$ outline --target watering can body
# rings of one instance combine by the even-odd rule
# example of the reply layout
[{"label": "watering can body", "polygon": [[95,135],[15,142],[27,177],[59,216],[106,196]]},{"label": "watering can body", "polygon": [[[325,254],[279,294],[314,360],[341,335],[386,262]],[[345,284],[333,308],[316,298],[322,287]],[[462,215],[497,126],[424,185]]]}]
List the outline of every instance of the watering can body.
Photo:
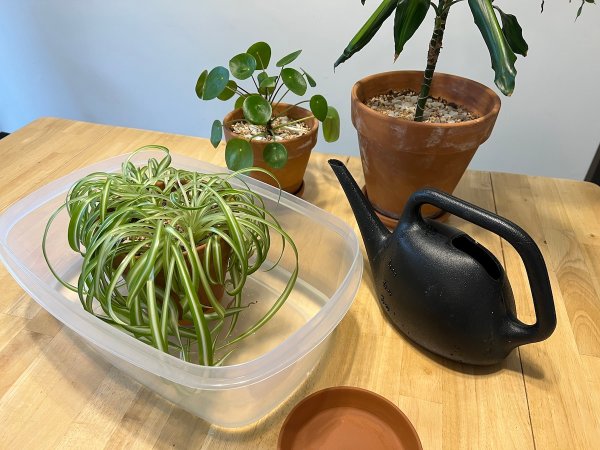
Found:
[{"label": "watering can body", "polygon": [[[388,318],[405,336],[434,353],[456,361],[478,365],[489,365],[499,363],[517,346],[542,340],[552,333],[556,325],[555,311],[546,267],[539,249],[533,240],[519,227],[503,218],[442,192],[431,189],[420,190],[411,197],[395,230],[391,234],[383,225],[343,164],[333,159],[330,163],[348,197],[362,234],[372,271],[377,299]],[[523,259],[530,283],[537,321],[532,325],[524,324],[517,318],[512,290],[502,265],[490,252],[465,233],[448,225],[422,218],[419,208],[426,202],[498,234],[512,244]]]}]

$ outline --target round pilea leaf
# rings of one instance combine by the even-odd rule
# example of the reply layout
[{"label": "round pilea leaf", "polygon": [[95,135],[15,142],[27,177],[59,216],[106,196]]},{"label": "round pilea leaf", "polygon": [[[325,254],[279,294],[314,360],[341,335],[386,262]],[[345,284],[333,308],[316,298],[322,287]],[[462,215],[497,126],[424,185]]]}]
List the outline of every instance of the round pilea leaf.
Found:
[{"label": "round pilea leaf", "polygon": [[254,94],[247,97],[244,101],[242,107],[245,119],[254,124],[261,125],[265,125],[270,120],[272,113],[272,108],[270,103],[265,98],[258,94]]},{"label": "round pilea leaf", "polygon": [[313,95],[310,100],[310,109],[315,117],[321,122],[325,120],[327,116],[328,110],[328,105],[326,99],[321,95]]},{"label": "round pilea leaf", "polygon": [[206,100],[210,100],[215,98],[221,94],[226,87],[229,80],[229,71],[225,67],[219,66],[212,69],[208,74],[204,86],[202,99]]},{"label": "round pilea leaf", "polygon": [[284,145],[278,142],[271,142],[264,147],[263,154],[263,159],[272,167],[276,169],[282,168],[286,165],[288,158],[288,154],[287,150]]},{"label": "round pilea leaf", "polygon": [[213,123],[211,130],[211,134],[210,141],[212,145],[216,148],[219,144],[222,139],[222,125],[220,121],[216,119]]},{"label": "round pilea leaf", "polygon": [[317,85],[315,80],[303,69],[301,68],[302,71],[307,80],[309,85],[314,88]]},{"label": "round pilea leaf", "polygon": [[286,87],[292,92],[297,95],[304,95],[307,89],[307,83],[305,79],[302,74],[298,71],[292,68],[284,68],[281,72],[281,78]]},{"label": "round pilea leaf", "polygon": [[227,166],[230,170],[236,171],[250,167],[253,165],[254,159],[252,149],[250,143],[243,139],[235,138],[226,143],[225,158]]},{"label": "round pilea leaf", "polygon": [[255,58],[251,55],[247,53],[240,53],[232,58],[229,62],[229,68],[233,76],[240,80],[244,80],[252,76],[257,66],[257,62]]},{"label": "round pilea leaf", "polygon": [[332,142],[336,141],[339,137],[340,131],[340,119],[339,114],[335,108],[331,106],[328,106],[327,117],[322,123],[323,135],[326,142]]},{"label": "round pilea leaf", "polygon": [[200,75],[197,81],[195,89],[196,94],[201,100],[203,97],[203,93],[204,87],[208,73],[208,70],[204,70]]},{"label": "round pilea leaf", "polygon": [[303,50],[298,50],[296,51],[291,53],[285,56],[279,60],[276,64],[277,67],[282,67],[289,64],[295,60],[300,54]]},{"label": "round pilea leaf", "polygon": [[257,42],[249,47],[246,53],[250,54],[255,58],[256,62],[256,69],[263,70],[267,68],[270,61],[271,55],[271,49],[269,45],[265,42]]},{"label": "round pilea leaf", "polygon": [[231,98],[235,95],[237,88],[237,83],[233,80],[229,80],[227,84],[225,89],[223,91],[217,98],[223,101],[229,100]]}]

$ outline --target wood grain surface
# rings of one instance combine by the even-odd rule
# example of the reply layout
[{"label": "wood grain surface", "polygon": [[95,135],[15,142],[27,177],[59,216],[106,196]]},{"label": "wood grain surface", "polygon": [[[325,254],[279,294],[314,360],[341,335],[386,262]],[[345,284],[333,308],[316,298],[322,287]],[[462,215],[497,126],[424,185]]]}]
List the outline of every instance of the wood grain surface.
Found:
[{"label": "wood grain surface", "polygon": [[[318,389],[340,385],[358,386],[377,392],[398,405],[413,422],[426,449],[600,449],[600,187],[583,182],[498,173],[468,171],[454,194],[508,218],[526,229],[540,246],[548,267],[556,304],[558,327],[549,340],[517,349],[499,366],[475,368],[443,360],[411,344],[386,321],[373,297],[371,271],[366,265],[362,284],[352,307],[333,335],[331,346],[315,371],[294,395],[270,415],[246,428],[230,430],[214,427],[167,402],[91,353],[82,342],[35,303],[0,264],[0,449],[168,448],[251,449],[274,448],[282,421],[296,403]],[[0,141],[0,211],[52,180],[97,161],[150,144],[163,144],[175,152],[224,166],[222,147],[216,152],[205,139],[43,117]],[[515,293],[519,317],[527,323],[535,321],[527,277],[519,257],[511,246],[494,235],[451,216],[449,223],[465,230],[493,252],[505,266]],[[347,201],[327,163],[328,155],[314,152],[307,171],[304,199],[338,216],[359,232]],[[358,158],[340,157],[361,184],[363,172]]]}]

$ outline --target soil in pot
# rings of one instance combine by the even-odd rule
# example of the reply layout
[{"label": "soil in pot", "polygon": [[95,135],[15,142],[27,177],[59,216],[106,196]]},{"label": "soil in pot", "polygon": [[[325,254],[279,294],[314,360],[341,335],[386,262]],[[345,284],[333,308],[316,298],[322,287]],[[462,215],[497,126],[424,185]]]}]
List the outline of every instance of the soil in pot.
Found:
[{"label": "soil in pot", "polygon": [[[433,98],[443,98],[451,105],[461,105],[478,118],[458,123],[424,123],[387,116],[370,108],[367,104],[369,99],[394,91],[419,91],[423,75],[422,71],[397,71],[373,75],[358,81],[352,89],[351,100],[352,121],[357,131],[368,199],[387,225],[393,227],[402,213],[405,204],[412,193],[424,187],[431,187],[452,193],[478,148],[490,135],[500,108],[500,99],[492,90],[481,84],[465,78],[439,73],[435,73],[430,93]],[[425,217],[437,217],[442,212],[430,205],[423,205],[422,212]]]},{"label": "soil in pot", "polygon": [[[307,127],[308,131],[304,134],[279,141],[285,145],[288,153],[288,162],[282,169],[274,169],[266,163],[263,157],[264,148],[271,141],[254,139],[250,141],[254,156],[254,166],[270,171],[276,177],[284,191],[295,194],[300,195],[304,187],[303,179],[312,149],[316,146],[318,130],[318,122],[312,115],[311,111],[297,106],[281,103],[274,106],[274,115],[284,114],[292,121],[308,117],[312,117],[302,123]],[[232,129],[233,125],[243,118],[243,113],[241,109],[237,109],[224,116],[224,133],[226,141],[235,138],[244,138],[244,136],[237,133]],[[277,186],[276,182],[266,174],[259,172],[251,172],[252,177],[271,185]]]}]

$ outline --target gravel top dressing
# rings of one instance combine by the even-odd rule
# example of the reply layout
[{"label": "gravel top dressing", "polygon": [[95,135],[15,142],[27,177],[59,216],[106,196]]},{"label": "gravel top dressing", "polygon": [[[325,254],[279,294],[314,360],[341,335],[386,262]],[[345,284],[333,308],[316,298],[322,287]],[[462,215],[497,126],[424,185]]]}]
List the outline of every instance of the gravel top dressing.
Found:
[{"label": "gravel top dressing", "polygon": [[[413,120],[415,113],[418,94],[413,91],[391,91],[387,93],[379,95],[367,100],[366,105],[376,111],[392,117],[408,120]],[[423,122],[430,123],[456,123],[468,121],[478,118],[478,116],[457,105],[450,103],[443,99],[430,97],[427,101],[424,113],[424,118]]]}]

